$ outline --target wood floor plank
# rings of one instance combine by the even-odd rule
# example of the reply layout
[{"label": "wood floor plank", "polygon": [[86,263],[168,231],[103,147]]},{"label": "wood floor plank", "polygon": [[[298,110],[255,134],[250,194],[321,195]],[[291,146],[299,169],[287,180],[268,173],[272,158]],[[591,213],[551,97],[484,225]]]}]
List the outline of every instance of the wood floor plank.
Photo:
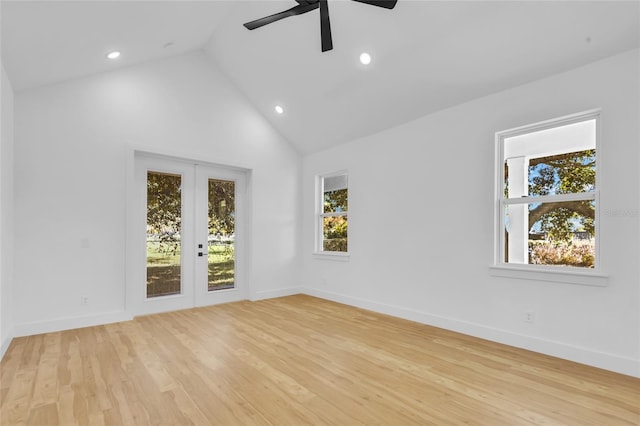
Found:
[{"label": "wood floor plank", "polygon": [[31,425],[49,425],[54,426],[58,425],[58,412],[56,403],[52,403],[44,405],[39,405],[33,408],[30,412],[29,419],[27,423]]},{"label": "wood floor plank", "polygon": [[241,302],[141,317],[126,322],[14,339],[0,365],[0,425],[305,425],[459,425],[640,425],[640,379],[630,377],[511,347],[303,295],[253,302]]}]

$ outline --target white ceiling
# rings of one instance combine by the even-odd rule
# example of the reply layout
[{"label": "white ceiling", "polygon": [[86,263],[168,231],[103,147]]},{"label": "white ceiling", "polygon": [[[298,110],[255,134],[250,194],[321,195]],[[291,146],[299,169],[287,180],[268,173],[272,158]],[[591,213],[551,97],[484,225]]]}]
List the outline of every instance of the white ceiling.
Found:
[{"label": "white ceiling", "polygon": [[[11,1],[1,0],[2,52],[3,63],[16,91],[57,82],[146,61],[200,49],[206,44],[218,24],[234,6],[234,2],[130,1],[35,1],[25,0]],[[116,61],[107,61],[105,54],[114,49],[122,51],[122,56]],[[174,43],[165,49],[166,43]]]},{"label": "white ceiling", "polygon": [[[1,1],[2,61],[16,91],[22,90],[199,49],[205,50],[249,100],[302,153],[310,153],[353,140],[469,100],[586,64],[640,46],[640,1],[529,1],[433,1],[399,0],[395,9],[389,10],[347,0],[329,0],[334,50],[321,54],[318,10],[280,21],[249,32],[241,24],[295,6],[294,0],[260,1],[24,1]],[[357,59],[363,50],[373,54],[373,63],[366,68]],[[113,63],[103,57],[111,49],[122,50],[122,57]],[[287,109],[281,117],[273,111],[276,103]]]}]

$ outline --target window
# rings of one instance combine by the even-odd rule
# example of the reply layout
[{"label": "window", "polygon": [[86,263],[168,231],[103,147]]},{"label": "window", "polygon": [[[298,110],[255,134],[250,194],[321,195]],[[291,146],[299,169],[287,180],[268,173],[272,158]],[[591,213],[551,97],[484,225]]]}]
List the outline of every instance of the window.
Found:
[{"label": "window", "polygon": [[534,265],[527,268],[550,269],[559,267],[576,271],[598,269],[597,222],[598,194],[596,188],[596,152],[599,112],[589,112],[503,132],[499,132],[496,136],[498,146],[497,219],[498,226],[496,256],[496,265]]},{"label": "window", "polygon": [[318,218],[318,225],[317,242],[318,251],[324,253],[348,253],[348,176],[344,173],[328,175],[319,177]]}]

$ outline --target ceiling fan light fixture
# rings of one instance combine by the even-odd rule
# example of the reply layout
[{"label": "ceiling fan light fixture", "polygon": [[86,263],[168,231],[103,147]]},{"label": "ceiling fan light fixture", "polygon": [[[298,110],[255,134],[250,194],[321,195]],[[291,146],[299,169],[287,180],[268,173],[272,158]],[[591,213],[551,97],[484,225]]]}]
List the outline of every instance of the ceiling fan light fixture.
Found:
[{"label": "ceiling fan light fixture", "polygon": [[372,59],[370,54],[366,52],[362,52],[364,53],[361,53],[359,58],[360,62],[364,65],[368,65],[371,63],[371,59]]},{"label": "ceiling fan light fixture", "polygon": [[284,112],[284,110],[282,106],[278,105],[276,105],[275,108],[274,108],[277,114],[283,114]]},{"label": "ceiling fan light fixture", "polygon": [[112,51],[108,53],[107,53],[106,57],[109,59],[113,60],[118,58],[121,54],[121,52],[119,51]]}]

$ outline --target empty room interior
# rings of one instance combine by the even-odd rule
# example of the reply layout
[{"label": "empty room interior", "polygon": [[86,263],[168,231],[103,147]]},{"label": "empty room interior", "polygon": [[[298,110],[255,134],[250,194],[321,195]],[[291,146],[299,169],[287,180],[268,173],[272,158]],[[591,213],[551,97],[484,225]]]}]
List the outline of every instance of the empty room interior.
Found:
[{"label": "empty room interior", "polygon": [[281,425],[316,424],[339,425],[640,425],[640,1],[465,1],[371,0],[173,1],[0,1],[1,48],[0,237],[0,425]]}]

